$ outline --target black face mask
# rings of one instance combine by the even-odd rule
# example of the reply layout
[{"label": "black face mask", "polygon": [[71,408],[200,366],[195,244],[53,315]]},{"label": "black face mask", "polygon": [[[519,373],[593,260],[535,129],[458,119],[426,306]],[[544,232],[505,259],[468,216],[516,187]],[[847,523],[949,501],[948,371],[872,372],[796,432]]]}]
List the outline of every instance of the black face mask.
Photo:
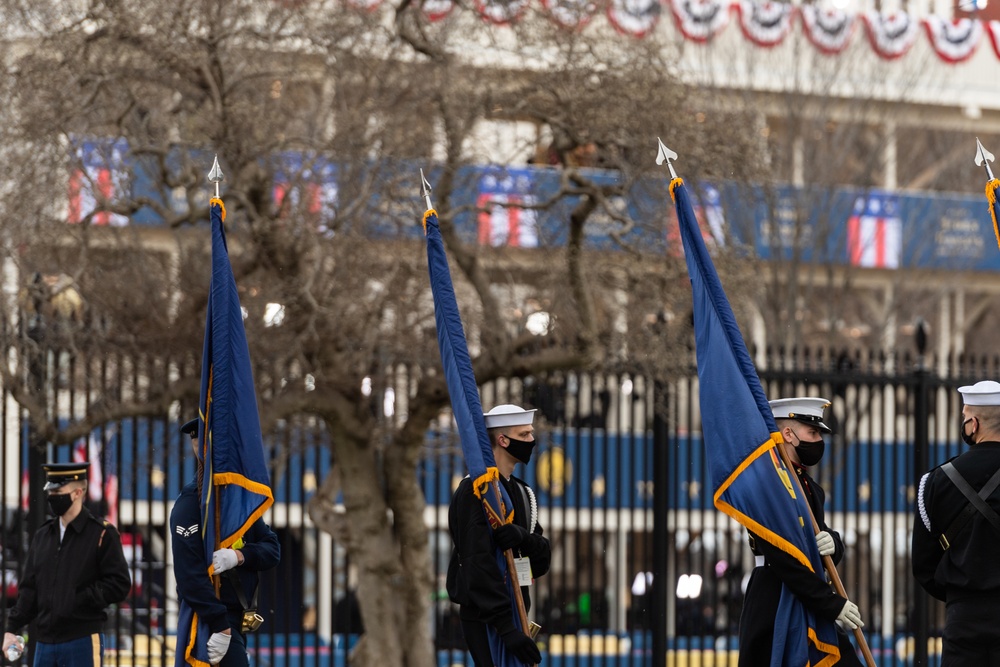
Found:
[{"label": "black face mask", "polygon": [[820,461],[825,451],[825,442],[821,439],[814,441],[806,441],[799,439],[799,443],[796,447],[796,452],[801,464],[806,467],[814,465]]},{"label": "black face mask", "polygon": [[965,428],[966,424],[967,424],[975,418],[969,418],[962,422],[961,429],[961,436],[963,441],[970,447],[976,444],[974,439],[975,431],[971,434],[967,434]]},{"label": "black face mask", "polygon": [[505,436],[509,444],[507,451],[517,460],[525,464],[529,463],[532,451],[535,445],[535,441],[524,441]]},{"label": "black face mask", "polygon": [[56,516],[59,517],[63,516],[70,508],[73,502],[72,497],[72,493],[68,493],[64,494],[51,494],[47,496],[47,502],[51,512]]}]

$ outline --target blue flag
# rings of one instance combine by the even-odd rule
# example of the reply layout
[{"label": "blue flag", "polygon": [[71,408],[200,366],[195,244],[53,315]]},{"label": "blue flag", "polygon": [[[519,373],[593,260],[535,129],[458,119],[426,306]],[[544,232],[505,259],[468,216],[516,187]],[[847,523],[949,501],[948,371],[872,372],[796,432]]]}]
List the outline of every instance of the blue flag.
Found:
[{"label": "blue flag", "polygon": [[1000,245],[1000,226],[998,226],[998,219],[1000,219],[1000,207],[998,207],[998,191],[1000,191],[1000,180],[993,178],[988,181],[986,185],[985,191],[995,234],[999,247]]},{"label": "blue flag", "polygon": [[[199,430],[200,456],[204,464],[201,501],[202,519],[200,523],[205,553],[205,577],[213,576],[212,557],[215,550],[223,548],[238,548],[246,531],[263,515],[273,502],[260,425],[248,346],[236,284],[229,258],[224,229],[225,210],[221,200],[213,198],[209,204],[212,233],[212,270],[207,311],[202,364],[202,380],[199,407]],[[209,667],[206,644],[210,631],[187,604],[181,600],[178,621],[177,664],[198,667]]]},{"label": "blue flag", "polygon": [[[512,503],[503,486],[498,483],[499,474],[494,459],[483,416],[483,412],[469,354],[435,210],[431,209],[424,214],[423,222],[427,242],[428,264],[434,303],[439,349],[466,465],[473,481],[474,492],[482,501],[487,520],[493,529],[513,519]],[[509,653],[494,627],[487,625],[492,658],[496,667],[515,667],[523,664]],[[511,613],[516,627],[524,631],[514,598],[516,581],[516,574],[508,571],[507,562],[503,552],[495,548],[497,566],[506,583],[511,603]]]},{"label": "blue flag", "polygon": [[[703,238],[682,180],[677,178],[669,184],[675,202],[688,271],[692,284],[694,325],[703,432],[715,506],[760,537],[788,553],[821,577],[823,564],[816,545],[807,500],[797,490],[775,447],[781,442],[771,410]],[[771,667],[826,667],[840,660],[835,623],[814,617],[784,586],[776,617]]]}]

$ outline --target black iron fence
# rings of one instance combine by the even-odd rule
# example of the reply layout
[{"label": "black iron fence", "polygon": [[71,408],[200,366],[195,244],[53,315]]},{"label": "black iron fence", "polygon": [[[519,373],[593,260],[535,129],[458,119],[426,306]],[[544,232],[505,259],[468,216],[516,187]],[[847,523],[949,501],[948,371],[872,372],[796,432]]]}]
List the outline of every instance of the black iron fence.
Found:
[{"label": "black iron fence", "polygon": [[[699,406],[697,380],[693,375],[655,384],[632,373],[565,374],[494,383],[482,389],[484,406],[513,401],[539,408],[539,446],[526,476],[538,493],[539,520],[553,544],[552,572],[535,582],[532,615],[541,625],[545,664],[592,666],[733,664],[743,592],[753,561],[742,529],[712,506],[700,417],[702,409],[725,410],[726,406]],[[915,486],[922,471],[960,452],[958,385],[999,375],[996,360],[968,360],[932,369],[912,359],[799,351],[760,358],[761,377],[769,397],[808,395],[830,398],[829,423],[836,431],[815,474],[827,492],[827,521],[848,544],[840,575],[866,620],[865,633],[879,665],[936,664],[943,615],[939,604],[928,604],[909,574],[909,549]],[[177,428],[194,406],[174,406],[164,415],[117,420],[103,425],[70,446],[46,446],[31,455],[32,431],[16,401],[5,391],[0,411],[3,450],[0,473],[3,604],[13,604],[31,528],[42,520],[37,502],[30,502],[31,460],[72,460],[75,455],[95,462],[89,493],[93,509],[119,525],[134,583],[127,601],[113,609],[106,628],[109,664],[172,665],[177,609],[167,527],[168,512],[183,483],[195,475],[192,457]],[[333,464],[327,433],[319,423],[303,418],[267,435],[276,503],[266,518],[281,538],[282,565],[264,578],[261,600],[268,621],[250,642],[253,664],[277,667],[344,665],[362,627],[353,587],[353,566],[342,544],[312,525],[304,505]],[[434,629],[440,665],[466,664],[456,611],[445,594],[444,575],[452,546],[447,531],[447,506],[453,488],[465,473],[458,444],[446,417],[428,431],[426,454],[418,470],[427,500],[427,519],[436,577]],[[179,369],[163,361],[110,359],[87,363],[67,352],[45,355],[33,367],[54,419],[65,424],[87,413],[90,395],[114,390],[120,397],[136,397]],[[392,414],[394,402],[405,401],[406,373],[396,373],[398,393],[373,402]]]}]

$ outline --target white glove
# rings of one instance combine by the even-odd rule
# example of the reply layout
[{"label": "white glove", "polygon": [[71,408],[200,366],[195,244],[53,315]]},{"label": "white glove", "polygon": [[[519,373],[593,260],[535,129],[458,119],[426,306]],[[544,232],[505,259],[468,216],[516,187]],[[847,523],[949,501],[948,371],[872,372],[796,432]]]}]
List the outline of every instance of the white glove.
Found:
[{"label": "white glove", "polygon": [[231,549],[221,549],[213,552],[213,565],[215,574],[220,574],[234,568],[238,565],[239,560],[235,550]]},{"label": "white glove", "polygon": [[231,634],[225,634],[221,632],[211,634],[207,642],[207,651],[210,664],[219,664],[228,651],[231,640]]},{"label": "white glove", "polygon": [[835,551],[835,543],[831,534],[825,531],[821,531],[815,535],[818,549],[821,556],[832,555]]},{"label": "white glove", "polygon": [[841,626],[849,630],[853,630],[865,626],[861,618],[859,609],[856,604],[848,600],[841,611],[836,620]]}]

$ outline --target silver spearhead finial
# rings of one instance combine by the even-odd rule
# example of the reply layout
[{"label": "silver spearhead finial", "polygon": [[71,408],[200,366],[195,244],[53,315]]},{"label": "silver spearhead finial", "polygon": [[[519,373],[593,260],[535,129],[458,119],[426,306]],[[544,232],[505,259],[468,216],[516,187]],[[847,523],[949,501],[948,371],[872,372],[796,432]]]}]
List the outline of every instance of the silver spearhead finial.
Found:
[{"label": "silver spearhead finial", "polygon": [[656,160],[656,165],[661,165],[666,162],[672,179],[678,178],[675,170],[670,160],[676,160],[678,155],[665,146],[663,142],[658,137],[658,154]]},{"label": "silver spearhead finial", "polygon": [[207,177],[210,182],[214,183],[215,189],[215,197],[220,199],[220,185],[223,179],[223,174],[220,167],[217,155],[216,155],[211,169]]},{"label": "silver spearhead finial", "polygon": [[994,180],[994,176],[989,163],[995,160],[994,155],[985,149],[977,136],[977,153],[975,159],[976,166],[984,166],[989,180],[990,181]]},{"label": "silver spearhead finial", "polygon": [[424,199],[426,209],[430,211],[433,207],[430,194],[432,189],[429,183],[425,177],[422,168],[420,170],[420,174],[422,185],[422,195]]}]

